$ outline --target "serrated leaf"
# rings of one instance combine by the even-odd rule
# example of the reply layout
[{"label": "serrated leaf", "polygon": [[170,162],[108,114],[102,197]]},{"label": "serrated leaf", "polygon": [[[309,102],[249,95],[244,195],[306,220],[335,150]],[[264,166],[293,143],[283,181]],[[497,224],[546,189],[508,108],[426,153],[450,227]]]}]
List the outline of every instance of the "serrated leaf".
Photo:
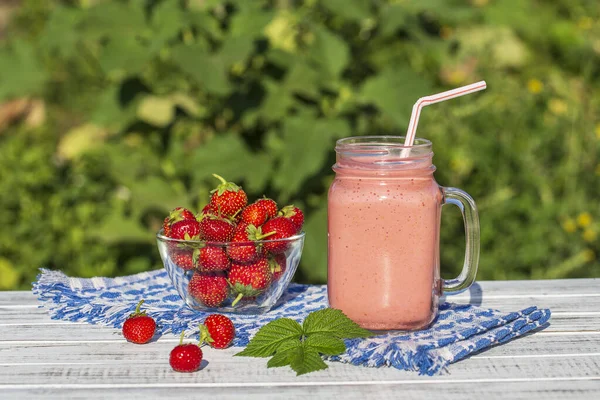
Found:
[{"label": "serrated leaf", "polygon": [[226,73],[227,70],[222,60],[210,54],[200,46],[185,46],[181,45],[172,49],[172,57],[175,62],[184,72],[188,74],[205,90],[212,93],[220,95],[225,95],[231,90]]},{"label": "serrated leaf", "polygon": [[374,76],[366,80],[360,92],[362,101],[374,104],[387,116],[398,125],[403,127],[408,125],[409,120],[413,104],[421,97],[431,94],[431,89],[428,81],[423,77],[406,67],[400,67],[398,68],[389,68]]},{"label": "serrated leaf", "polygon": [[315,26],[313,30],[315,38],[312,48],[312,54],[316,62],[320,64],[328,75],[335,79],[340,74],[348,62],[350,57],[350,53],[349,48],[345,41],[325,28],[320,26]]},{"label": "serrated leaf", "polygon": [[259,330],[250,341],[247,346],[242,352],[235,354],[235,356],[264,357],[270,356],[275,353],[280,345],[295,338],[299,339],[302,334],[302,328],[300,324],[292,319],[288,318],[280,318],[267,324],[261,328]]},{"label": "serrated leaf", "polygon": [[302,345],[294,349],[292,359],[290,365],[293,370],[299,375],[300,375],[328,368],[327,364],[323,360],[317,350],[309,346],[304,342]]},{"label": "serrated leaf", "polygon": [[305,335],[321,334],[328,335],[338,338],[345,339],[366,337],[373,336],[372,332],[362,328],[356,323],[347,317],[341,310],[330,308],[327,308],[310,313],[303,322],[303,330]]},{"label": "serrated leaf", "polygon": [[346,351],[346,347],[344,341],[338,338],[330,336],[327,334],[318,333],[314,333],[307,336],[304,342],[307,346],[309,346],[313,348],[317,351],[322,354],[331,355],[338,355],[343,353]]},{"label": "serrated leaf", "polygon": [[268,368],[279,367],[290,365],[295,354],[296,348],[303,344],[297,339],[291,339],[284,342],[280,345],[275,354],[268,362],[267,365]]},{"label": "serrated leaf", "polygon": [[137,110],[137,115],[139,119],[152,125],[159,127],[164,127],[173,121],[175,114],[174,102],[169,98],[161,97],[150,95],[141,100]]}]

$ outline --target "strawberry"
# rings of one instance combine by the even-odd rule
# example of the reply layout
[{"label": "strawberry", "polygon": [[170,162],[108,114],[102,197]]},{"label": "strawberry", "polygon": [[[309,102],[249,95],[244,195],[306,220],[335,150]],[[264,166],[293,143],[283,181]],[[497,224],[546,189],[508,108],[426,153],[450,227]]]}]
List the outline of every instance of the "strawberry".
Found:
[{"label": "strawberry", "polygon": [[156,328],[156,324],[153,318],[149,316],[144,312],[140,311],[141,306],[145,300],[141,300],[137,305],[135,310],[126,320],[123,325],[122,330],[123,336],[129,341],[138,344],[148,343],[154,336]]},{"label": "strawberry", "polygon": [[200,228],[200,223],[195,219],[186,219],[175,223],[171,225],[170,233],[170,237],[174,239],[185,240],[193,240],[199,238]]},{"label": "strawberry", "polygon": [[226,252],[224,248],[217,246],[207,246],[199,250],[199,261],[200,269],[207,272],[218,271],[224,271],[228,270],[231,264]]},{"label": "strawberry", "polygon": [[226,316],[219,314],[211,314],[205,319],[204,324],[200,325],[200,343],[207,342],[212,347],[218,349],[227,348],[232,342],[235,336],[235,328],[231,320]]},{"label": "strawberry", "polygon": [[194,214],[189,210],[185,208],[181,207],[177,207],[170,212],[169,216],[167,216],[163,222],[163,234],[168,237],[170,236],[171,225],[177,222],[182,221],[188,219],[195,219]]},{"label": "strawberry", "polygon": [[302,229],[304,221],[304,215],[302,211],[298,208],[293,205],[289,205],[284,207],[279,211],[278,216],[282,216],[289,219],[296,225],[297,229],[296,233],[299,233]]},{"label": "strawberry", "polygon": [[273,218],[277,215],[277,205],[275,201],[269,198],[263,197],[263,198],[256,201],[255,203],[261,205],[259,206],[267,211],[267,217],[268,219]]},{"label": "strawberry", "polygon": [[195,372],[200,368],[203,356],[202,350],[198,345],[191,343],[183,344],[183,339],[186,332],[182,332],[179,345],[172,349],[170,353],[169,362],[174,371],[181,372]]},{"label": "strawberry", "polygon": [[240,215],[241,221],[250,224],[257,226],[261,226],[268,218],[268,210],[259,203],[255,202],[256,203],[251,204],[244,208]]},{"label": "strawberry", "polygon": [[212,194],[210,203],[221,213],[227,216],[231,217],[235,216],[238,212],[246,206],[248,201],[247,196],[243,189],[234,183],[228,182],[223,178],[213,173],[213,176],[221,181],[221,184],[211,192]]},{"label": "strawberry", "polygon": [[177,266],[185,270],[190,270],[194,268],[197,264],[198,260],[198,250],[196,249],[193,250],[188,248],[173,248],[170,253],[171,259]]},{"label": "strawberry", "polygon": [[254,297],[258,295],[268,288],[272,281],[272,274],[268,262],[264,257],[252,264],[248,265],[232,264],[230,269],[228,278],[233,290],[238,295],[232,303],[233,307],[244,297]]},{"label": "strawberry", "polygon": [[258,228],[251,224],[240,222],[236,228],[231,242],[227,248],[227,254],[233,261],[239,264],[246,264],[254,262],[264,254],[264,250],[261,244],[252,242],[266,238],[269,235],[263,235],[260,227]]},{"label": "strawberry", "polygon": [[203,216],[208,215],[214,216],[216,217],[227,218],[227,216],[221,212],[220,211],[214,204],[210,203],[208,203],[202,210],[200,214],[196,219],[201,220]]},{"label": "strawberry", "polygon": [[210,215],[204,215],[199,224],[200,235],[205,241],[222,242],[226,242],[230,241],[234,233],[235,225],[228,220]]},{"label": "strawberry", "polygon": [[221,305],[229,295],[229,286],[227,280],[224,275],[203,273],[195,272],[190,281],[188,287],[188,291],[191,296],[208,307],[217,307]]},{"label": "strawberry", "polygon": [[285,254],[277,254],[268,258],[268,260],[271,271],[273,275],[273,282],[277,281],[286,271],[287,260]]},{"label": "strawberry", "polygon": [[284,239],[295,235],[297,231],[297,227],[290,219],[283,217],[277,217],[268,221],[262,226],[262,229],[266,234],[270,234],[269,241],[264,243],[263,245],[266,250],[274,254],[283,253],[289,246],[289,242],[284,240],[279,241],[279,239]]}]

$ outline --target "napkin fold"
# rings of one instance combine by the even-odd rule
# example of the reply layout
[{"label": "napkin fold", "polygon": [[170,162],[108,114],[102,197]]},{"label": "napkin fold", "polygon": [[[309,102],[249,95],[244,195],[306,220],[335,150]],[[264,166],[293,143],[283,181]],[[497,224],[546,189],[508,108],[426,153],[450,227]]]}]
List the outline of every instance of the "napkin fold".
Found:
[{"label": "napkin fold", "polygon": [[[546,324],[552,315],[549,309],[540,309],[534,306],[508,313],[466,304],[442,303],[436,320],[429,329],[413,332],[389,331],[381,335],[363,339],[346,340],[347,350],[343,355],[328,358],[329,360],[373,367],[391,366],[399,369],[414,371],[427,375],[438,374],[450,364],[462,359],[469,355],[520,336]],[[186,331],[188,336],[198,335],[198,325],[209,314],[188,308],[178,295],[165,270],[146,272],[124,277],[111,278],[97,277],[88,279],[68,277],[61,272],[43,269],[33,286],[33,292],[52,318],[76,322],[83,322],[120,328],[129,314],[133,312],[138,301],[144,299],[144,308],[157,322],[157,331],[161,334],[171,333],[176,334]],[[282,317],[292,318],[300,322],[311,312],[328,307],[326,286],[291,284],[271,312],[256,316],[227,314],[237,328],[233,346],[245,346],[260,327],[273,320]]]}]

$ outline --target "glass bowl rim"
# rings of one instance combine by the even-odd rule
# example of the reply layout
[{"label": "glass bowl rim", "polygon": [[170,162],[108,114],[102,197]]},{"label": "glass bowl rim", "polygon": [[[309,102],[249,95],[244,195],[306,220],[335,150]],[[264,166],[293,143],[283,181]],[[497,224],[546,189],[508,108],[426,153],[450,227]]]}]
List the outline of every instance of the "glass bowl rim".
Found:
[{"label": "glass bowl rim", "polygon": [[162,228],[157,232],[156,237],[160,242],[166,242],[184,244],[205,245],[216,246],[229,246],[235,244],[235,246],[238,246],[250,244],[256,244],[288,242],[292,242],[296,241],[305,237],[305,231],[301,231],[301,232],[293,236],[285,238],[279,239],[265,239],[254,241],[226,242],[222,242],[199,240],[190,240],[170,238],[163,235],[163,229]]}]

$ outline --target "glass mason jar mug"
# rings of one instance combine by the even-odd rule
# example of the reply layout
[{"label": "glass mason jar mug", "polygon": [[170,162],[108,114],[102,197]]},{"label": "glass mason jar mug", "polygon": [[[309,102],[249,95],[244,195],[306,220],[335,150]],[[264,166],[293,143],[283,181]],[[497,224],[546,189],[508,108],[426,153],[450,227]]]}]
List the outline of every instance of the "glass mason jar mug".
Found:
[{"label": "glass mason jar mug", "polygon": [[[475,280],[479,256],[479,221],[476,207],[472,198],[461,189],[440,187],[432,176],[435,170],[431,141],[416,138],[414,146],[404,147],[404,137],[388,136],[366,136],[341,139],[336,144],[337,159],[333,168],[337,175],[329,188],[328,205],[328,295],[330,307],[339,309],[364,328],[376,330],[388,329],[417,330],[427,328],[437,315],[439,298],[442,293],[454,294],[467,289]],[[454,280],[440,280],[439,241],[441,210],[443,204],[454,204],[461,210],[465,226],[466,252],[462,273]]]}]

